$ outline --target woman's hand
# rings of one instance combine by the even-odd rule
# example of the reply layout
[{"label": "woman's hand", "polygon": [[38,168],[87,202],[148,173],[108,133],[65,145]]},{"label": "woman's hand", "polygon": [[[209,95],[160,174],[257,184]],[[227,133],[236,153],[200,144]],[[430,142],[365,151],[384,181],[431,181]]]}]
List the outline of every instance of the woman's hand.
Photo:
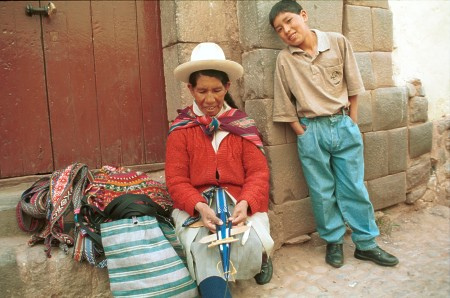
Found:
[{"label": "woman's hand", "polygon": [[200,213],[202,221],[205,227],[209,229],[212,233],[216,233],[216,225],[222,225],[223,223],[216,215],[214,211],[205,203],[204,202],[200,202],[195,205],[195,209]]},{"label": "woman's hand", "polygon": [[233,222],[231,223],[234,225],[244,224],[246,222],[248,210],[248,203],[246,200],[242,200],[235,205],[234,210],[232,216],[228,219]]}]

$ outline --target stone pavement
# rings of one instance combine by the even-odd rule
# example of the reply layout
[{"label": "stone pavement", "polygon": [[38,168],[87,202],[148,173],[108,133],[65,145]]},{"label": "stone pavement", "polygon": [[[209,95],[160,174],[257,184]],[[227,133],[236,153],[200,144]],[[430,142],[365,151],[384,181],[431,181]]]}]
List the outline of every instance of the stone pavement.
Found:
[{"label": "stone pavement", "polygon": [[392,297],[450,297],[450,210],[447,206],[437,205],[414,211],[414,207],[401,204],[388,210],[383,211],[385,215],[378,221],[383,235],[377,239],[380,246],[400,259],[399,265],[392,267],[382,267],[370,262],[358,260],[353,257],[354,247],[349,235],[346,235],[344,246],[345,265],[337,270],[324,262],[325,248],[323,244],[319,246],[315,245],[311,241],[303,244],[284,246],[276,252],[273,259],[274,273],[272,281],[268,284],[261,286],[257,285],[255,281],[238,281],[230,286],[234,297]]},{"label": "stone pavement", "polygon": [[[261,286],[253,280],[231,283],[231,291],[234,298],[261,297],[405,297],[450,297],[450,207],[425,203],[412,205],[400,204],[384,211],[382,216],[377,216],[382,235],[378,240],[381,247],[397,256],[400,260],[400,264],[392,268],[379,266],[373,263],[358,260],[353,257],[354,248],[349,235],[346,235],[344,247],[345,257],[345,265],[337,270],[324,262],[325,246],[315,238],[303,244],[287,245],[276,251],[273,258],[274,274],[271,283]],[[55,248],[51,259],[46,259],[42,245],[30,248],[25,244],[28,239],[27,235],[16,228],[2,233],[5,237],[0,237],[0,297],[111,297],[106,270],[97,269],[85,263],[81,264],[74,262],[69,255]],[[7,227],[15,225],[14,210],[8,210],[0,213],[0,232]]]}]

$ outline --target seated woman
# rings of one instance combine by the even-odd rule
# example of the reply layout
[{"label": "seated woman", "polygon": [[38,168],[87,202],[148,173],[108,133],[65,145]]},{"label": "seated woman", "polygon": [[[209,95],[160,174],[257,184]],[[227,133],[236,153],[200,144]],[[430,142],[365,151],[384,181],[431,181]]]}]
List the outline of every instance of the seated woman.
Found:
[{"label": "seated woman", "polygon": [[[213,199],[209,199],[211,193],[220,188],[224,189],[231,202],[229,206],[231,216],[227,219],[233,226],[246,225],[251,227],[242,234],[234,236],[239,241],[231,243],[231,265],[236,271],[232,279],[247,279],[255,277],[258,284],[268,283],[272,276],[272,264],[269,258],[274,243],[270,236],[268,219],[269,171],[261,140],[253,120],[237,108],[228,92],[232,80],[242,77],[243,69],[240,64],[226,59],[222,49],[216,43],[201,43],[194,48],[190,61],[180,65],[174,70],[175,78],[186,83],[194,99],[193,104],[182,110],[178,110],[179,115],[172,124],[167,141],[165,173],[167,186],[174,203],[173,217],[176,227],[177,234],[186,251],[188,267],[193,277],[197,281],[202,297],[230,297],[229,291],[224,274],[220,269],[221,257],[217,246],[208,248],[208,244],[199,242],[202,238],[216,231],[216,225],[224,224],[216,215]],[[187,226],[199,217],[194,227]]]}]

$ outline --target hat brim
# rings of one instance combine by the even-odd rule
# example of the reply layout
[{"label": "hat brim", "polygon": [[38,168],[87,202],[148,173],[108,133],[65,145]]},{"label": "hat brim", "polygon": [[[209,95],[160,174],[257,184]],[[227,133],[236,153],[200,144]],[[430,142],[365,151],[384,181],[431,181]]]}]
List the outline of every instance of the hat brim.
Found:
[{"label": "hat brim", "polygon": [[244,71],[242,66],[238,63],[233,61],[227,60],[199,60],[197,61],[191,61],[184,63],[180,65],[174,70],[174,74],[177,79],[183,82],[189,83],[189,76],[194,72],[202,70],[211,69],[222,71],[226,72],[231,82],[241,77]]}]

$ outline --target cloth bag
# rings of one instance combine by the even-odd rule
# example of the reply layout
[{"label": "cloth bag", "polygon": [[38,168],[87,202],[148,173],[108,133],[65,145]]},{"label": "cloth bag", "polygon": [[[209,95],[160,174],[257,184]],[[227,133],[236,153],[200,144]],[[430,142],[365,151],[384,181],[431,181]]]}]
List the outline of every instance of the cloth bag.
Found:
[{"label": "cloth bag", "polygon": [[174,231],[168,224],[160,223],[152,216],[142,216],[108,222],[101,224],[101,238],[108,265],[108,270],[111,291],[114,297],[198,297],[197,285],[190,275],[183,260],[182,260],[164,234],[163,230],[170,237],[176,236]]},{"label": "cloth bag", "polygon": [[158,220],[164,217],[170,220],[170,214],[172,210],[173,202],[164,183],[158,182],[154,180],[146,173],[131,170],[124,167],[116,167],[104,165],[99,172],[95,172],[93,179],[86,189],[82,199],[80,209],[75,210],[75,247],[73,255],[74,260],[80,262],[87,261],[92,265],[104,269],[107,265],[101,241],[100,232],[100,223],[136,216],[142,216],[146,215],[157,216]]}]

